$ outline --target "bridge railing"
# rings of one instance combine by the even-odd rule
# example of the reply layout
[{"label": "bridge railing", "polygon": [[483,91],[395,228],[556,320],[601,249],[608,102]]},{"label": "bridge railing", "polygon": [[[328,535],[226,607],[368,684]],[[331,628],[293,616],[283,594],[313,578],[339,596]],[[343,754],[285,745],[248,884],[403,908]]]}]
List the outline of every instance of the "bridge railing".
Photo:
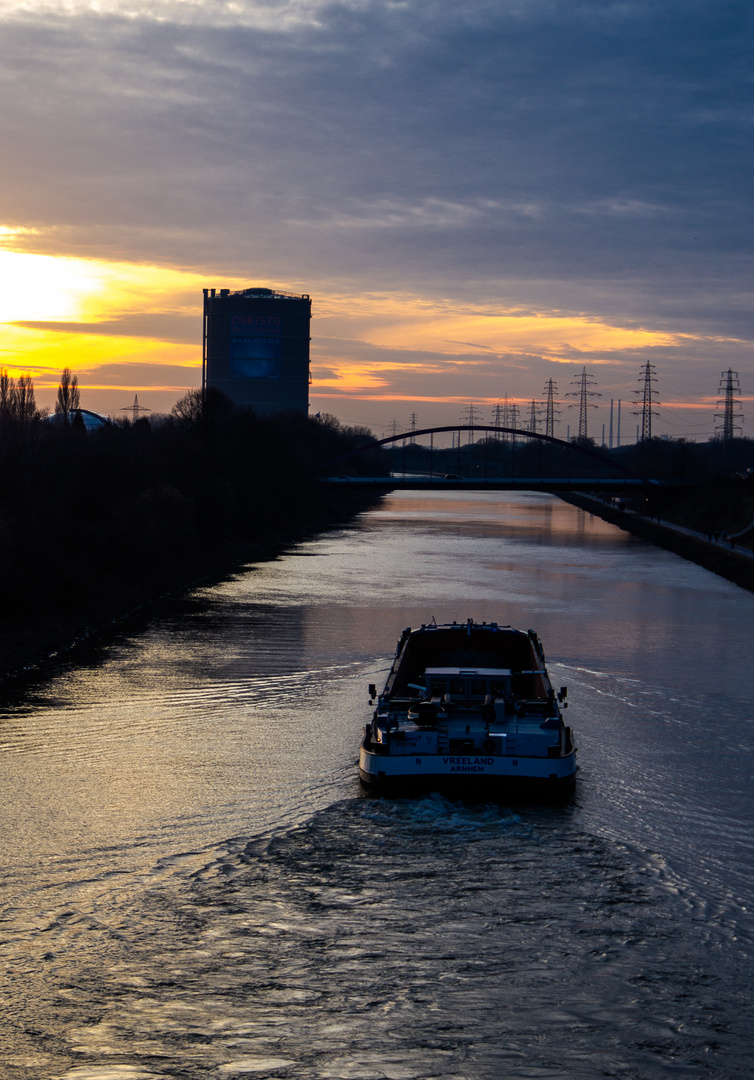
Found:
[{"label": "bridge railing", "polygon": [[[649,478],[637,472],[628,466],[594,447],[580,442],[571,442],[541,433],[525,431],[517,428],[477,424],[436,426],[396,434],[365,442],[360,446],[334,458],[324,466],[324,470],[331,474],[336,471],[338,466],[357,456],[396,444],[404,443],[404,450],[412,449],[424,452],[426,448],[417,446],[416,441],[419,437],[430,436],[429,457],[429,473],[433,472],[432,464],[435,455],[448,455],[448,449],[434,448],[434,435],[445,433],[458,433],[457,461],[460,467],[461,453],[460,440],[462,432],[475,432],[491,434],[496,437],[496,443],[504,436],[510,436],[513,441],[508,443],[499,442],[500,447],[506,447],[510,453],[510,465],[515,475],[516,439],[559,447],[565,451],[566,472],[572,476],[572,455],[577,455],[580,461],[587,459],[596,462],[613,474],[649,484]],[[467,452],[473,444],[468,444]]]}]

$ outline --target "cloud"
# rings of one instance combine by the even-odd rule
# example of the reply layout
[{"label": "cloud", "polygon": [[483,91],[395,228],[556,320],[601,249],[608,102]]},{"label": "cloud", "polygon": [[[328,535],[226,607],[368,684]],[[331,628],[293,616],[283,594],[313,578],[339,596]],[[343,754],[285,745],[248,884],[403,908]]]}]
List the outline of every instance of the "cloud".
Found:
[{"label": "cloud", "polygon": [[[27,251],[177,268],[215,285],[238,277],[310,293],[326,305],[338,294],[346,305],[377,294],[489,311],[520,309],[627,331],[609,363],[636,361],[635,334],[666,335],[665,358],[684,337],[718,342],[709,352],[712,368],[738,342],[754,341],[751,268],[752,88],[748,53],[754,18],[750,4],[728,0],[626,0],[619,4],[596,0],[385,0],[200,3],[193,0],[24,2],[0,8],[5,43],[4,90],[12,105],[0,117],[6,171],[0,198],[0,222]],[[127,311],[88,313],[90,334],[158,337],[189,344],[192,316],[165,305],[163,328],[134,302]],[[495,349],[501,356],[600,357],[600,347],[564,335],[559,350],[492,342],[474,331],[453,335],[463,349]],[[61,315],[25,313],[23,323],[60,322]],[[392,327],[370,340],[392,350]],[[427,351],[440,350],[433,334]]]},{"label": "cloud", "polygon": [[15,320],[11,325],[27,329],[50,333],[101,335],[112,337],[140,337],[193,345],[201,349],[201,329],[200,300],[197,294],[195,301],[195,310],[182,313],[159,311],[135,313],[101,322],[71,322],[36,320]]},{"label": "cloud", "polygon": [[105,364],[92,367],[81,380],[82,386],[104,388],[111,387],[137,390],[141,387],[154,388],[176,388],[180,389],[197,385],[199,372],[198,366],[192,365],[129,362],[118,364]]}]

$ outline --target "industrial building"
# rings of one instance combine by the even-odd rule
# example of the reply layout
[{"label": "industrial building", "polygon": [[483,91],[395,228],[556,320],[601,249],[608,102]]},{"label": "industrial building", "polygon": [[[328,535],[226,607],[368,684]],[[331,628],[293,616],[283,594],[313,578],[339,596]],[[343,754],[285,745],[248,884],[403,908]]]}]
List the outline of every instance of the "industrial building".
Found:
[{"label": "industrial building", "polygon": [[251,408],[261,414],[292,411],[308,414],[311,301],[308,295],[287,295],[265,287],[250,287],[236,292],[226,289],[204,289],[204,320],[202,386],[220,389],[237,405]]}]

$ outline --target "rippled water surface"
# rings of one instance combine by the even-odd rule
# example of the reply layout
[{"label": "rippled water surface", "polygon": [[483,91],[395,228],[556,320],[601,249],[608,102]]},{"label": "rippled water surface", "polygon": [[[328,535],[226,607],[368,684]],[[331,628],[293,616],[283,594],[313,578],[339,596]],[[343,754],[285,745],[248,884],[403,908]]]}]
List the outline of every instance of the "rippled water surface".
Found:
[{"label": "rippled water surface", "polygon": [[[199,593],[93,654],[83,655],[0,706],[0,990],[0,1079],[133,1080],[246,1076],[367,1080],[704,1077],[734,1080],[751,1074],[754,920],[752,775],[754,596],[547,495],[393,495],[356,523]],[[368,711],[366,685],[383,680],[400,630],[432,619],[493,619],[541,634],[554,683],[567,685],[580,762],[577,798],[563,807],[473,805],[432,796],[411,800],[362,798],[355,771],[359,731]]]}]

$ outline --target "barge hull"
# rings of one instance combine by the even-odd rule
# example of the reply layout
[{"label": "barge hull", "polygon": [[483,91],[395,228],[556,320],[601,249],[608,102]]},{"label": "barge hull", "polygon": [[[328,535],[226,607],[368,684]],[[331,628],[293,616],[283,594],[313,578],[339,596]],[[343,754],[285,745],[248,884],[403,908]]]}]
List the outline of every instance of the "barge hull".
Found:
[{"label": "barge hull", "polygon": [[437,790],[489,795],[519,797],[526,794],[536,797],[567,797],[575,788],[576,766],[574,753],[557,759],[508,758],[481,756],[463,758],[429,755],[399,758],[370,753],[362,747],[358,771],[362,783],[374,791],[408,792]]},{"label": "barge hull", "polygon": [[429,775],[377,776],[360,769],[359,774],[364,790],[370,794],[382,794],[394,796],[422,794],[435,792],[449,796],[474,800],[488,800],[505,802],[520,801],[553,802],[566,801],[574,794],[576,785],[576,773],[561,777],[546,778],[494,775],[461,778],[440,774]]}]

